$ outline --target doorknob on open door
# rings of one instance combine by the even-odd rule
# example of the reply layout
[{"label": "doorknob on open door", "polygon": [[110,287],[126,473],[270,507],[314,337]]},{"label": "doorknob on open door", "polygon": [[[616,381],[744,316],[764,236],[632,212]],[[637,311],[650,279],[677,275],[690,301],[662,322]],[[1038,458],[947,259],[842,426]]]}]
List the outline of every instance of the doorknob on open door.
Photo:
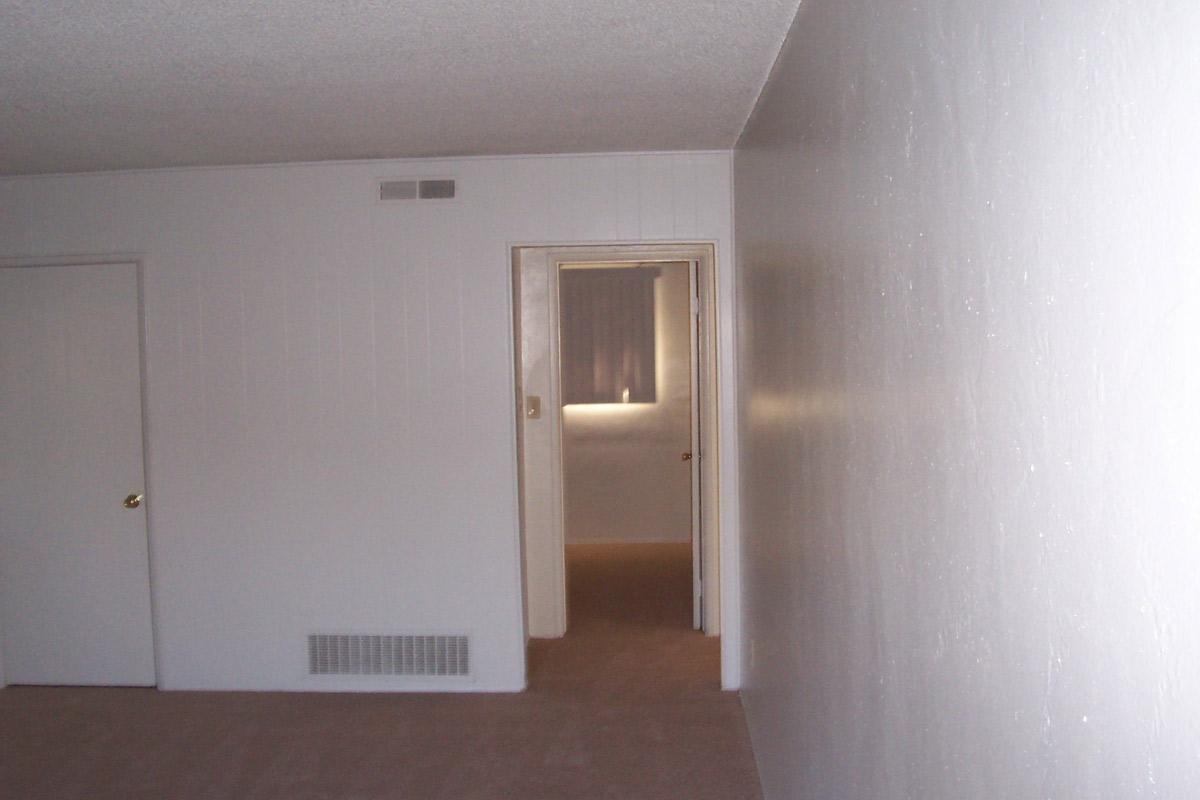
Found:
[{"label": "doorknob on open door", "polygon": [[130,494],[124,499],[123,504],[126,509],[135,509],[139,507],[144,499],[144,494]]},{"label": "doorknob on open door", "polygon": [[692,460],[693,456],[692,452],[685,452],[681,454],[681,461],[688,461]]}]

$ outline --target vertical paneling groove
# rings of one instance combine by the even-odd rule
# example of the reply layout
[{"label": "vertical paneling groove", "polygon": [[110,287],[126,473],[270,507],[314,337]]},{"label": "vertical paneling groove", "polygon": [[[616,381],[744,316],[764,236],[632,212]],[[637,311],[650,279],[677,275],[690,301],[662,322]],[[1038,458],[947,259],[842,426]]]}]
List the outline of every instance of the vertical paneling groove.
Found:
[{"label": "vertical paneling groove", "polygon": [[349,386],[345,378],[346,360],[346,345],[344,332],[345,320],[345,303],[344,280],[343,276],[337,275],[333,283],[337,297],[335,323],[335,328],[337,340],[337,384],[337,415],[340,429],[349,426],[347,392],[359,388]]},{"label": "vertical paneling groove", "polygon": [[[400,346],[404,368],[396,401],[401,408],[408,409],[413,405],[412,377],[413,373],[412,365],[411,309],[411,295],[406,289],[405,281],[402,277],[399,282],[400,290],[399,302],[401,315],[397,325],[401,338]],[[413,422],[411,415],[402,413],[400,416],[403,441],[410,441]],[[401,268],[403,261],[395,265],[397,272],[404,272]]]},{"label": "vertical paneling groove", "polygon": [[240,269],[237,273],[237,291],[240,334],[238,340],[241,389],[241,417],[244,422],[250,419],[249,381],[247,359],[247,340],[251,333],[247,327],[245,275]]},{"label": "vertical paneling groove", "polygon": [[[295,424],[292,405],[291,377],[292,363],[294,356],[294,345],[292,339],[292,307],[290,287],[286,284],[291,282],[285,278],[285,286],[281,287],[283,306],[282,324],[283,328],[282,346],[283,350],[284,367],[282,379],[284,383],[283,389],[284,403],[284,430],[290,433]],[[284,275],[291,275],[290,271],[285,270]]]},{"label": "vertical paneling groove", "polygon": [[197,348],[196,366],[199,373],[196,388],[201,399],[199,412],[202,426],[205,458],[209,460],[213,438],[209,415],[211,406],[209,382],[203,378],[207,372],[206,341],[204,315],[204,297],[201,289],[197,284],[195,292],[197,327],[195,344]]},{"label": "vertical paneling groove", "polygon": [[[468,437],[468,433],[471,429],[471,422],[468,404],[471,389],[468,379],[466,346],[468,335],[467,317],[464,305],[465,292],[465,277],[462,271],[458,270],[456,276],[456,308],[458,325],[457,329],[458,337],[456,352],[458,369],[456,391],[459,423],[457,429],[460,437]],[[466,438],[464,443],[469,445],[470,439]],[[454,262],[459,263],[457,256]]]},{"label": "vertical paneling groove", "polygon": [[696,201],[694,186],[695,174],[689,156],[670,160],[672,191],[672,222],[671,237],[678,239],[686,239],[694,236],[695,209]]},{"label": "vertical paneling groove", "polygon": [[372,258],[368,266],[369,328],[370,362],[370,370],[369,374],[371,395],[370,402],[373,426],[378,427],[380,422],[378,396],[379,363],[378,356],[377,282],[376,278],[377,260]]},{"label": "vertical paneling groove", "polygon": [[614,195],[615,211],[617,218],[617,229],[616,238],[620,240],[635,240],[641,238],[641,200],[639,190],[639,162],[633,159],[626,159],[615,165]]}]

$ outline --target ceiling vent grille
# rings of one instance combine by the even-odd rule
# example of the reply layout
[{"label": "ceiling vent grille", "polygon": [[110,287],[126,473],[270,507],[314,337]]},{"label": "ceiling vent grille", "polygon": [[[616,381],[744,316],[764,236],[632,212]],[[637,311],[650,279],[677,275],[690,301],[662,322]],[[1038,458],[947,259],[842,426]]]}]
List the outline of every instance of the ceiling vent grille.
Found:
[{"label": "ceiling vent grille", "polygon": [[308,636],[309,673],[315,675],[390,675],[413,676],[463,676],[469,674],[469,637],[462,635],[383,635],[313,634]]},{"label": "ceiling vent grille", "polygon": [[379,181],[379,200],[387,202],[409,200],[443,200],[454,199],[456,195],[456,181],[452,179],[391,179]]}]

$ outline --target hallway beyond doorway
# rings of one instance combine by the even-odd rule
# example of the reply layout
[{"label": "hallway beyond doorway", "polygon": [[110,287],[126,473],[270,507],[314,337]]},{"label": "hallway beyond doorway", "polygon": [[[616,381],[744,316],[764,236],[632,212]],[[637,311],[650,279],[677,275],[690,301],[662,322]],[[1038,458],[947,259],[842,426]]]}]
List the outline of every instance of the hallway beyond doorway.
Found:
[{"label": "hallway beyond doorway", "polygon": [[665,687],[673,692],[687,686],[697,690],[719,690],[719,640],[691,629],[691,545],[687,543],[623,543],[619,544],[570,544],[566,546],[569,623],[565,638],[532,640],[529,649],[529,681],[531,689],[552,688],[585,692],[602,688],[637,694],[648,692],[656,697]]},{"label": "hallway beyond doorway", "polygon": [[567,544],[569,626],[564,638],[532,640],[529,647],[529,694],[557,706],[576,709],[577,715],[551,738],[563,779],[561,796],[644,798],[760,798],[757,773],[738,694],[720,691],[720,640],[692,629],[690,543],[625,543],[621,544]]}]

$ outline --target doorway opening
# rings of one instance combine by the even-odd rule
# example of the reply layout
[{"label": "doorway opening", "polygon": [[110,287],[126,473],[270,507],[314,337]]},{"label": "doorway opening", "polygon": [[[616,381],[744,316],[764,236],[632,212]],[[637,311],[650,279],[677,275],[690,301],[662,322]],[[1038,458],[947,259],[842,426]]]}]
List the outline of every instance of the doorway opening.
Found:
[{"label": "doorway opening", "polygon": [[559,372],[568,630],[581,625],[654,625],[702,627],[699,462],[693,458],[699,431],[695,400],[695,262],[568,262],[559,265]]},{"label": "doorway opening", "polygon": [[[605,614],[648,615],[662,621],[670,618],[715,637],[720,631],[718,492],[714,254],[712,244],[515,247],[512,253],[521,524],[527,636],[554,639],[574,629],[576,612],[586,613],[589,625]],[[669,592],[682,585],[684,614],[678,614],[680,597]],[[642,601],[658,607],[630,607]]]}]

